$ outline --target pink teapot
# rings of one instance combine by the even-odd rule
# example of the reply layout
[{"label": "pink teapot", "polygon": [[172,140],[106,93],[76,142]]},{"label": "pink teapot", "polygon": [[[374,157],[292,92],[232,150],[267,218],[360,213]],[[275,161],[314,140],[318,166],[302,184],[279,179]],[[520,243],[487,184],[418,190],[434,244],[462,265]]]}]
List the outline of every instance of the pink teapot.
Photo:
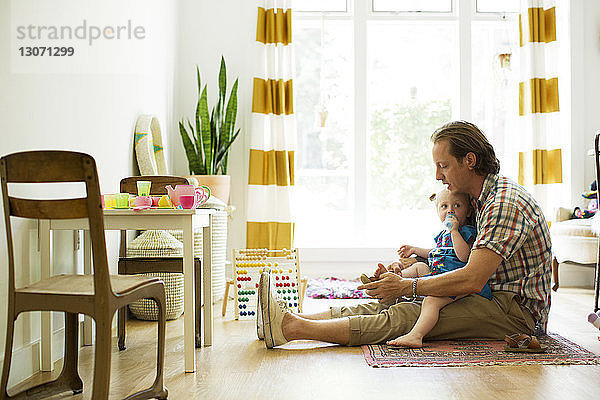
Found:
[{"label": "pink teapot", "polygon": [[180,204],[179,197],[183,195],[190,195],[195,196],[195,202],[193,208],[199,207],[207,201],[210,196],[210,188],[206,186],[200,186],[196,188],[191,185],[176,185],[174,190],[171,185],[164,186],[172,203],[177,208]]}]

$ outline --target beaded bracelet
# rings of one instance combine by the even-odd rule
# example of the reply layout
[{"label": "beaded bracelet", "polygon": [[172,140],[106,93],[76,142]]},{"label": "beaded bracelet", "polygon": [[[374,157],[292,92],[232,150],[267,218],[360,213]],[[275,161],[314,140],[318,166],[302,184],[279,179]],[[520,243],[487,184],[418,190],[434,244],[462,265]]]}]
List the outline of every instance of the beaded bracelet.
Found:
[{"label": "beaded bracelet", "polygon": [[413,298],[417,298],[417,284],[418,278],[414,278],[412,286],[413,296]]}]

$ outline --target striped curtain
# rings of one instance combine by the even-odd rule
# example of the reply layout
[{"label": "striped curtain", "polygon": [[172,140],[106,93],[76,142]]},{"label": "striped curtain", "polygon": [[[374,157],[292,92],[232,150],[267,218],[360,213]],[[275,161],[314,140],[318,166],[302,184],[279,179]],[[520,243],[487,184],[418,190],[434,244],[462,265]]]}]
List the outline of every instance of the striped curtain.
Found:
[{"label": "striped curtain", "polygon": [[294,163],[294,145],[296,133],[296,123],[293,111],[293,57],[290,0],[262,0],[258,9],[256,44],[259,48],[257,68],[253,82],[252,117],[249,163],[247,225],[247,248],[289,249],[293,247],[294,227],[293,207]]},{"label": "striped curtain", "polygon": [[551,199],[560,200],[554,193],[558,188],[553,184],[562,183],[562,161],[561,146],[563,142],[560,133],[560,123],[558,81],[558,51],[555,8],[554,0],[521,0],[521,11],[519,17],[520,51],[519,113],[520,129],[518,133],[519,147],[519,183],[529,189],[545,211],[549,211],[554,205]]}]

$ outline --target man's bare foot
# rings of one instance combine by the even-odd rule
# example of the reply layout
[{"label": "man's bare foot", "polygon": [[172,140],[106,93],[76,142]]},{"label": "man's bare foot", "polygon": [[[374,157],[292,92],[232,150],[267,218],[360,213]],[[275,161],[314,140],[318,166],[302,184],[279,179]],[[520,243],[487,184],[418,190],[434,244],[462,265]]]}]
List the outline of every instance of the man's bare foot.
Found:
[{"label": "man's bare foot", "polygon": [[407,334],[397,338],[393,340],[387,341],[386,344],[390,346],[404,347],[413,348],[419,348],[423,347],[422,339],[415,335]]}]

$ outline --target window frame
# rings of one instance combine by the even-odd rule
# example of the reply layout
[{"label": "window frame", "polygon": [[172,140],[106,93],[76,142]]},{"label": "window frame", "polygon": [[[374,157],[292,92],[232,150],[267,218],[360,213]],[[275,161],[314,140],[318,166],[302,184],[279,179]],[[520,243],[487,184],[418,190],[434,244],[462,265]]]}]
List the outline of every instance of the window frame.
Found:
[{"label": "window frame", "polygon": [[[301,21],[305,20],[320,21],[336,20],[353,21],[354,32],[354,151],[352,164],[349,169],[353,182],[350,187],[354,212],[354,225],[359,232],[366,232],[367,222],[367,195],[368,171],[367,134],[368,130],[367,101],[367,31],[369,23],[373,21],[455,21],[458,25],[458,34],[459,74],[457,107],[453,107],[453,119],[472,120],[472,52],[471,29],[473,22],[482,21],[501,21],[518,17],[518,13],[476,12],[476,0],[452,0],[452,12],[395,12],[373,11],[372,1],[356,0],[347,0],[347,12],[297,12],[293,18]],[[323,254],[341,261],[355,261],[356,254],[345,249],[336,252],[332,247],[318,247],[303,248],[303,255],[307,255],[312,260],[318,254]],[[388,252],[392,249],[381,247]],[[364,248],[366,252],[373,249]]]}]

